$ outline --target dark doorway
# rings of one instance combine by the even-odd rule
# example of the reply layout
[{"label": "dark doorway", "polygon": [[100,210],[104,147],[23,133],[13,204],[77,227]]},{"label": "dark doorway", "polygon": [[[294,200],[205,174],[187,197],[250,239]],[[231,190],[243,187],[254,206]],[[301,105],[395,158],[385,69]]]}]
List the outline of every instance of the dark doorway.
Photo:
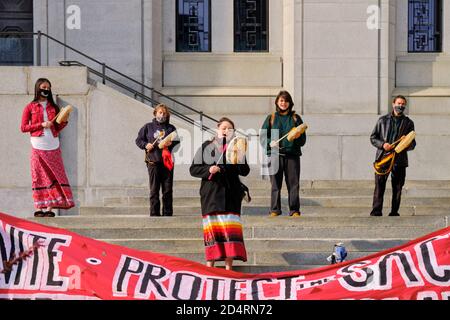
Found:
[{"label": "dark doorway", "polygon": [[[33,0],[0,0],[0,32],[33,32]],[[33,35],[0,35],[0,65],[33,65]]]}]

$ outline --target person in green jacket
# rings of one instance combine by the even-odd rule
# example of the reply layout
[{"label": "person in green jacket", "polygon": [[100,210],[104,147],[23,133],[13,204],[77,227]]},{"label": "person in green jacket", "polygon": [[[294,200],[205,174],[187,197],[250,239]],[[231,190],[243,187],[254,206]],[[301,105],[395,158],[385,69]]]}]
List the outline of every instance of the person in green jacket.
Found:
[{"label": "person in green jacket", "polygon": [[285,138],[278,143],[274,145],[273,141],[275,141],[287,134],[294,128],[302,124],[304,120],[293,110],[294,104],[291,95],[286,91],[281,91],[276,98],[275,102],[276,110],[275,112],[267,116],[261,129],[261,143],[266,150],[266,154],[271,157],[270,164],[271,198],[270,216],[278,216],[282,214],[281,205],[281,190],[284,174],[288,191],[289,215],[295,217],[301,216],[300,207],[299,187],[300,181],[300,165],[301,147],[305,145],[306,139],[306,133],[301,134],[297,139],[289,141]]}]

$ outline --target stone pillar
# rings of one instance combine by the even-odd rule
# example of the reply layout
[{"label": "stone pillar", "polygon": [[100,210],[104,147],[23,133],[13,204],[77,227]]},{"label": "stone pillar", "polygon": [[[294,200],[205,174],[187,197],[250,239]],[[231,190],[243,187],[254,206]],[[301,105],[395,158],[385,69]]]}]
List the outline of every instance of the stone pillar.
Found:
[{"label": "stone pillar", "polygon": [[[144,1],[144,58],[144,72],[145,84],[154,88],[162,88],[162,45],[163,31],[162,0],[154,0],[152,1]],[[151,94],[148,91],[147,94]]]},{"label": "stone pillar", "polygon": [[442,1],[443,18],[443,40],[442,38],[443,44],[443,51],[444,55],[449,55],[450,53],[450,22],[449,24],[450,18],[450,5],[449,1]]},{"label": "stone pillar", "polygon": [[382,114],[389,112],[391,104],[391,99],[395,86],[395,71],[396,49],[396,11],[397,1],[381,0],[381,17],[380,44],[379,53],[380,51],[379,77],[380,75],[379,83],[380,87],[379,98],[379,113]]},{"label": "stone pillar", "polygon": [[234,41],[233,36],[234,32],[233,19],[233,0],[211,0],[211,42],[211,51],[214,53],[233,53],[234,49]]},{"label": "stone pillar", "polygon": [[283,85],[284,89],[290,92],[293,97],[296,107],[297,112],[303,113],[303,30],[303,0],[283,0]]}]

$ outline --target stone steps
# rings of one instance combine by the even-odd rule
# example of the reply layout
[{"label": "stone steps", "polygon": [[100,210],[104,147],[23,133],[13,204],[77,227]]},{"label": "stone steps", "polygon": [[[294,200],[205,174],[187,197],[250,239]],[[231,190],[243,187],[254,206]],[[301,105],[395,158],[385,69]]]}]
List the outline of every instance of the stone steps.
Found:
[{"label": "stone steps", "polygon": [[[444,216],[421,217],[374,217],[356,218],[344,217],[336,218],[320,217],[298,218],[287,217],[267,218],[243,218],[244,232],[244,239],[252,239],[260,241],[278,239],[354,239],[387,239],[394,236],[398,238],[411,239],[419,237],[445,227],[448,225],[448,217]],[[159,241],[186,240],[201,240],[203,236],[200,218],[183,221],[175,218],[144,218],[137,217],[126,219],[108,217],[102,218],[80,219],[69,218],[45,219],[48,225],[64,228],[87,237],[98,239],[143,239]]]},{"label": "stone steps", "polygon": [[[363,217],[367,217],[371,211],[371,206],[359,207],[340,207],[332,208],[316,206],[306,206],[302,205],[301,210],[304,216],[313,216],[332,217],[336,216]],[[80,207],[80,215],[83,216],[142,216],[149,217],[149,208],[146,204],[145,206],[127,207],[119,207],[115,206],[109,207]],[[403,216],[441,215],[450,215],[450,208],[444,207],[436,207],[420,206],[418,207],[401,205],[400,214]],[[174,217],[183,216],[183,219],[189,216],[201,217],[201,210],[199,204],[196,206],[174,206]],[[269,212],[268,202],[265,206],[255,206],[249,207],[244,205],[242,212],[242,216],[267,216]],[[390,201],[385,202],[385,213],[388,214],[390,209]],[[289,212],[288,208],[285,204],[282,209],[285,216]]]},{"label": "stone steps", "polygon": [[[332,239],[336,238],[341,239],[356,237],[371,239],[387,238],[393,235],[400,237],[414,239],[442,228],[441,226],[437,228],[432,226],[422,227],[376,227],[364,226],[366,227],[330,227],[326,228],[304,227],[269,227],[254,229],[244,228],[244,238],[247,239],[251,237],[252,230],[257,233],[255,237],[261,239],[296,239],[305,237],[319,239]],[[98,239],[110,238],[121,239],[132,239],[149,238],[157,240],[166,239],[200,239],[203,235],[201,228],[171,228],[170,232],[166,232],[162,229],[152,228],[110,228],[106,229],[93,227],[91,228],[68,228],[69,230],[87,237]]]},{"label": "stone steps", "polygon": [[[299,193],[301,198],[304,197],[316,197],[320,196],[324,197],[349,196],[372,196],[374,192],[373,186],[371,187],[363,187],[359,189],[349,188],[301,188]],[[443,197],[450,197],[450,189],[442,188],[425,188],[411,187],[402,189],[402,198],[417,197],[430,197],[434,198]],[[174,189],[173,196],[176,197],[199,197],[199,184],[191,187],[178,187]],[[112,199],[123,198],[144,197],[148,197],[149,191],[147,187],[133,190],[134,191],[129,190],[126,196],[121,195],[120,197],[106,197],[110,202]],[[270,197],[270,186],[261,185],[250,187],[250,193],[252,197]],[[287,189],[284,185],[281,193],[282,197],[288,197]],[[391,189],[387,189],[385,193],[385,197],[391,197],[392,193]]]},{"label": "stone steps", "polygon": [[[330,227],[363,227],[367,226],[374,227],[418,227],[431,226],[435,227],[444,226],[447,222],[448,216],[384,217],[350,217],[346,216],[340,217],[322,217],[318,216],[312,217],[306,216],[294,218],[285,216],[273,217],[260,217],[242,216],[242,222],[246,228],[277,227],[315,227],[319,228]],[[164,229],[181,228],[196,228],[202,226],[201,215],[196,216],[187,216],[180,219],[173,217],[115,216],[89,216],[85,217],[81,216],[48,218],[32,218],[31,220],[39,222],[43,222],[49,225],[66,228],[70,227],[91,229],[93,227],[101,229],[122,228]]]},{"label": "stone steps", "polygon": [[[450,181],[408,181],[403,191],[400,217],[389,217],[391,192],[389,182],[386,190],[383,217],[370,217],[374,181],[302,181],[300,193],[302,217],[296,218],[287,216],[287,194],[285,184],[282,191],[283,216],[269,218],[270,182],[251,178],[243,181],[251,189],[252,203],[243,203],[242,216],[244,239],[248,256],[248,262],[234,261],[234,270],[238,272],[251,273],[279,272],[323,267],[330,265],[326,259],[332,252],[335,243],[343,242],[349,254],[348,260],[360,258],[401,245],[407,242],[448,226],[450,214]],[[38,222],[70,230],[81,235],[118,245],[182,258],[204,264],[204,246],[199,192],[200,181],[174,181],[174,217],[149,217],[148,187],[102,190],[104,202],[100,205],[84,206],[79,208],[80,216],[33,219]],[[223,267],[224,262],[217,262],[216,266]]]},{"label": "stone steps", "polygon": [[[244,238],[248,256],[248,262],[235,261],[233,270],[237,272],[254,273],[281,272],[295,270],[304,270],[328,266],[329,262],[325,259],[332,253],[334,243],[343,242],[349,254],[348,260],[360,258],[404,244],[411,240],[448,226],[448,216],[422,216],[382,217],[352,217],[306,216],[295,218],[282,216],[276,218],[256,216],[243,216]],[[150,218],[146,216],[132,215],[112,215],[102,216],[90,215],[82,216],[31,219],[38,222],[56,227],[64,228],[85,236],[121,246],[183,258],[204,264],[204,250],[203,235],[200,215],[195,216]],[[216,266],[223,268],[224,262],[218,262]]]},{"label": "stone steps", "polygon": [[[392,239],[345,239],[345,242],[341,239],[309,239],[305,238],[293,239],[267,239],[263,240],[249,239],[244,239],[248,253],[273,254],[298,254],[308,252],[329,253],[331,254],[334,244],[338,242],[343,242],[348,252],[364,252],[368,255],[373,252],[378,252],[407,243],[410,239],[400,238],[399,237]],[[147,250],[160,253],[174,255],[192,253],[204,253],[204,246],[203,239],[197,239],[172,240],[146,239],[100,239],[102,241],[139,250]]]},{"label": "stone steps", "polygon": [[[233,271],[242,273],[253,274],[274,273],[279,272],[283,272],[314,269],[324,267],[324,265],[301,265],[283,266],[275,265],[271,266],[257,265],[238,265],[233,267]],[[217,265],[219,266],[222,264],[218,263]]]},{"label": "stone steps", "polygon": [[[352,189],[359,190],[363,188],[374,189],[374,180],[306,180],[300,179],[300,189]],[[450,190],[450,180],[407,180],[404,185],[404,189],[410,189],[414,188],[421,189],[445,189]],[[240,177],[241,181],[253,189],[270,189],[270,182],[268,178],[256,178]],[[193,177],[192,180],[174,180],[174,191],[180,189],[199,188],[201,180]],[[143,189],[148,190],[147,185],[140,188],[126,188],[130,190],[135,189]],[[391,188],[390,184],[388,182],[386,190]]]},{"label": "stone steps", "polygon": [[[305,196],[300,198],[301,205],[306,206],[319,206],[332,208],[337,207],[368,207],[372,206],[373,196]],[[450,197],[402,197],[402,205],[407,206],[449,207],[450,207]],[[145,206],[149,204],[149,197],[112,197],[104,199],[104,206],[108,207],[125,206],[130,207],[141,206]],[[199,196],[194,197],[174,197],[173,202],[173,206],[199,206],[200,202]],[[262,197],[252,196],[252,200],[249,204],[245,204],[247,207],[262,206],[268,206],[270,202],[270,195]],[[288,198],[281,198],[282,205],[287,205]],[[390,201],[387,196],[385,200]]]}]

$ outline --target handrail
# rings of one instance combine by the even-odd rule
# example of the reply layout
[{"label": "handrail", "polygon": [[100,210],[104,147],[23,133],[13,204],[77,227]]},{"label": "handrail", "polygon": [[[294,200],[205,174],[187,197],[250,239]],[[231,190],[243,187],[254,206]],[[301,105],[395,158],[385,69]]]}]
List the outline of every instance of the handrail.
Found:
[{"label": "handrail", "polygon": [[[41,46],[41,37],[43,36],[66,48],[67,48],[93,62],[94,62],[102,67],[102,72],[99,72],[93,69],[88,66],[77,61],[60,61],[59,64],[63,66],[82,66],[87,67],[90,72],[102,78],[103,84],[106,84],[106,80],[128,91],[133,93],[135,97],[139,96],[141,98],[153,104],[157,104],[158,101],[143,94],[135,90],[113,78],[106,76],[106,69],[128,80],[129,81],[138,85],[143,89],[147,89],[151,91],[152,95],[155,94],[176,104],[200,116],[200,126],[203,131],[207,131],[211,133],[215,133],[212,129],[204,125],[203,124],[203,118],[208,119],[218,124],[218,120],[199,111],[171,97],[166,95],[155,89],[124,74],[119,71],[108,66],[104,63],[97,60],[65,43],[60,41],[49,35],[40,31],[37,32],[0,32],[0,37],[4,35],[18,36],[23,35],[30,35],[34,36],[37,35],[37,65],[41,65],[40,58],[41,60],[41,54],[40,50]],[[185,121],[191,124],[197,124],[194,120],[175,110],[171,109],[171,112]],[[247,137],[250,136],[249,135],[238,130],[235,131]]]},{"label": "handrail", "polygon": [[[138,96],[143,99],[148,101],[153,104],[158,104],[159,102],[150,97],[149,97],[134,89],[114,79],[107,76],[105,76],[107,80],[113,84],[118,86],[130,92],[136,97]],[[185,115],[173,109],[169,111],[174,115],[178,117],[192,125],[200,127],[197,122]],[[87,68],[90,72],[98,76],[102,76],[103,74],[79,62],[79,66],[83,66]],[[212,129],[202,124],[201,130],[209,132],[213,134],[216,133]],[[60,64],[65,62],[63,60]]]}]

